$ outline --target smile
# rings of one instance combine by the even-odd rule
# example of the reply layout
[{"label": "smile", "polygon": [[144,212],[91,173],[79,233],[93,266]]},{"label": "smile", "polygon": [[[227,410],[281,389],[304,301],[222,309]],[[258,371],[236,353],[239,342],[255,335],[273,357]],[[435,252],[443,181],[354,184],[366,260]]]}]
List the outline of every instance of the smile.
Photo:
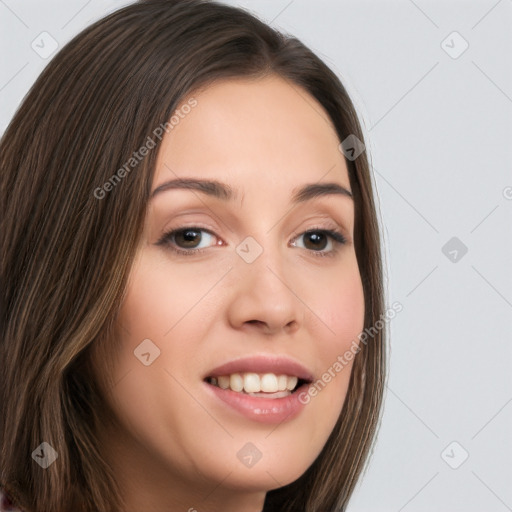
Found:
[{"label": "smile", "polygon": [[228,375],[207,378],[207,382],[222,389],[229,389],[235,392],[244,393],[254,396],[261,396],[271,398],[279,398],[290,395],[293,391],[303,383],[297,376],[281,375],[277,375],[273,373],[266,373],[262,374],[247,372],[249,373],[235,373]]},{"label": "smile", "polygon": [[313,379],[312,375],[301,365],[290,359],[271,356],[260,356],[235,360],[225,364],[210,372],[204,379],[208,392],[223,403],[223,408],[227,404],[231,412],[235,411],[251,420],[266,423],[279,423],[292,420],[300,413],[304,405],[298,398],[301,390],[306,390]]}]

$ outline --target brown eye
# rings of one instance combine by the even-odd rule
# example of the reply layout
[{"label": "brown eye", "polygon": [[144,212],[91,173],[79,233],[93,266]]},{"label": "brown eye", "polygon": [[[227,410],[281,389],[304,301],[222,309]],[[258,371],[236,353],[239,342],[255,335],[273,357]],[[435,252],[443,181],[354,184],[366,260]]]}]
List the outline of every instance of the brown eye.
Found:
[{"label": "brown eye", "polygon": [[303,235],[305,240],[304,244],[307,249],[316,250],[321,250],[325,249],[329,240],[326,234],[322,232],[307,232]]},{"label": "brown eye", "polygon": [[215,235],[206,229],[192,226],[192,227],[179,228],[165,233],[156,245],[168,247],[177,252],[192,254],[200,252],[200,251],[216,244],[215,239]]},{"label": "brown eye", "polygon": [[190,229],[188,228],[180,230],[174,232],[174,240],[179,247],[187,249],[188,248],[196,248],[196,244],[200,243],[202,238],[201,234],[201,230]]},{"label": "brown eye", "polygon": [[338,246],[346,244],[346,238],[339,232],[331,230],[319,229],[316,229],[307,231],[296,237],[292,245],[296,245],[298,240],[305,240],[297,245],[307,250],[316,256],[320,256],[335,255],[339,247]]}]

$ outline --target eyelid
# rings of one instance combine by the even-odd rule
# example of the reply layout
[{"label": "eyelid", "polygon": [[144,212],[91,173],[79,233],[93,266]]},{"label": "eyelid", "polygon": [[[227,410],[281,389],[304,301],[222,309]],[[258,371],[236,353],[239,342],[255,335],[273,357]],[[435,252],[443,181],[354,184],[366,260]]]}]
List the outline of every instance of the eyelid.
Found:
[{"label": "eyelid", "polygon": [[[163,234],[156,243],[155,245],[162,246],[169,244],[169,238],[177,232],[184,231],[188,229],[192,230],[196,228],[198,231],[202,231],[207,233],[217,239],[221,238],[215,233],[213,229],[204,226],[199,223],[194,223],[189,225],[183,225],[172,228],[165,230]],[[196,249],[184,250],[182,251],[191,252],[200,252],[205,249]],[[228,245],[227,243],[223,241],[223,245]],[[212,247],[220,244],[215,244],[210,247]]]},{"label": "eyelid", "polygon": [[[322,233],[326,235],[334,248],[328,251],[323,250],[317,251],[311,249],[303,248],[310,254],[321,257],[328,256],[336,256],[341,247],[340,246],[346,245],[349,241],[348,237],[344,234],[344,230],[335,222],[331,221],[330,226],[321,227],[317,225],[293,233],[291,240],[292,246],[296,247],[295,242],[299,237],[309,233]],[[200,254],[214,246],[221,245],[230,245],[223,241],[222,244],[217,243],[205,248],[195,248],[185,249],[178,247],[171,243],[170,239],[178,232],[186,231],[187,229],[201,231],[205,232],[219,240],[221,240],[212,229],[202,226],[199,222],[194,224],[178,226],[165,231],[161,238],[156,243],[156,245],[169,247],[173,252],[187,256],[192,256]]]},{"label": "eyelid", "polygon": [[327,227],[313,226],[313,227],[302,230],[292,238],[293,246],[295,246],[295,241],[302,236],[309,233],[317,233],[319,232],[324,234],[328,237],[329,241],[334,247],[328,251],[323,250],[317,251],[305,249],[309,254],[311,254],[316,257],[335,257],[338,253],[342,246],[347,245],[348,240],[342,231],[339,226],[335,227]]}]

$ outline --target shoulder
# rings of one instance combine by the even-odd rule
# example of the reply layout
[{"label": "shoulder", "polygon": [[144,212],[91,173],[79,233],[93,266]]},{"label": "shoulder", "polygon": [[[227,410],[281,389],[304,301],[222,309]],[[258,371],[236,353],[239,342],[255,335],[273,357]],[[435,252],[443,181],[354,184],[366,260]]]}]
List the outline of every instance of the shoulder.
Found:
[{"label": "shoulder", "polygon": [[0,488],[0,512],[22,512],[21,509],[14,507],[14,506],[8,496],[2,488]]}]

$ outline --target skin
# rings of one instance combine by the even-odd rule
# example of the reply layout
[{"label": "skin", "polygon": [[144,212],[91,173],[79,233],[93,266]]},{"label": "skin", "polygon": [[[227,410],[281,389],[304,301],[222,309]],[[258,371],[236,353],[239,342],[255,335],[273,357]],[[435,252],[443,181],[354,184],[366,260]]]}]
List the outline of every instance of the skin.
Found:
[{"label": "skin", "polygon": [[[293,419],[276,426],[252,421],[206,393],[203,378],[213,368],[238,357],[258,354],[287,355],[306,366],[317,379],[346,351],[364,327],[364,296],[353,242],[354,208],[352,198],[341,195],[322,196],[291,207],[292,190],[307,183],[334,182],[350,190],[347,168],[334,127],[318,102],[305,91],[274,75],[257,80],[233,79],[217,82],[193,95],[198,104],[161,141],[152,190],[171,179],[188,177],[220,180],[240,192],[235,200],[225,201],[194,190],[174,189],[157,194],[149,204],[144,232],[132,269],[118,321],[116,363],[111,377],[116,387],[104,392],[119,424],[104,429],[104,455],[113,468],[126,502],[126,511],[261,512],[266,492],[296,480],[311,465],[323,447],[343,407],[353,362],[347,366]],[[210,230],[194,243],[205,251],[189,256],[174,253],[170,245],[156,245],[165,232],[190,226]],[[338,229],[346,239],[344,246],[328,239],[316,251],[338,250],[330,257],[315,256],[315,246],[304,232],[311,229]],[[249,235],[264,249],[254,262],[246,263],[234,249]],[[160,350],[160,356],[146,367],[133,354],[143,339],[150,339]],[[259,462],[250,469],[241,463],[236,453],[249,441],[263,453]]]}]

